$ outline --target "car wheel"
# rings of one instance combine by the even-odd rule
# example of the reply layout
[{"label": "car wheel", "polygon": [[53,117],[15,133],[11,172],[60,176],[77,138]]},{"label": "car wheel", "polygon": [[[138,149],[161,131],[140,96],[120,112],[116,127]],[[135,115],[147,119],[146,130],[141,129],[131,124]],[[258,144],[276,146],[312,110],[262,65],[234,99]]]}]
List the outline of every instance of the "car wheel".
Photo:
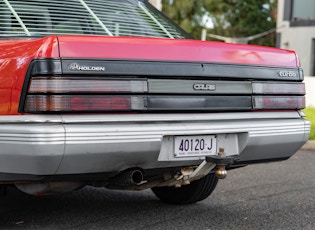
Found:
[{"label": "car wheel", "polygon": [[153,193],[162,201],[167,203],[176,204],[189,204],[198,202],[208,197],[212,193],[216,186],[218,182],[218,178],[213,174],[208,174],[208,175],[199,180],[195,181],[188,185],[185,185],[179,188],[173,187],[156,187],[152,188]]}]

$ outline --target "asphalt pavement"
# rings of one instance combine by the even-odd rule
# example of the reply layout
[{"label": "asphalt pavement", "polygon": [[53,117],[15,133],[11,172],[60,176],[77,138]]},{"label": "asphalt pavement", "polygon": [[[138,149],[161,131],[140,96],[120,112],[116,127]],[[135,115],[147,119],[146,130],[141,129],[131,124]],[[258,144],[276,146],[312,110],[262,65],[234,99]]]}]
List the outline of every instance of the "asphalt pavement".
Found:
[{"label": "asphalt pavement", "polygon": [[165,204],[159,201],[150,190],[133,192],[129,191],[119,191],[88,187],[69,193],[53,196],[33,197],[12,189],[8,192],[7,196],[0,197],[0,229],[19,229],[70,230],[101,229],[138,230],[142,229],[157,230],[171,229],[190,230],[232,229],[241,230],[266,229],[315,230],[315,182],[314,178],[315,172],[315,150],[302,150],[286,161],[253,165],[229,171],[226,179],[221,180],[211,196],[205,200],[196,204],[179,206]]}]

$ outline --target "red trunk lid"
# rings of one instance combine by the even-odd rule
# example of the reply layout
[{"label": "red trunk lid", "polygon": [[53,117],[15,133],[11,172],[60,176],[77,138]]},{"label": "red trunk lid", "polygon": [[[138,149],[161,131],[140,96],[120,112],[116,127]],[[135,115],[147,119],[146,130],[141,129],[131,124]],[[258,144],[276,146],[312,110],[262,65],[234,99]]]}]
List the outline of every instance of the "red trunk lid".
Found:
[{"label": "red trunk lid", "polygon": [[278,66],[296,68],[299,64],[294,51],[291,51],[274,48],[235,44],[231,44],[220,42],[215,42],[192,40],[170,39],[145,38],[125,37],[108,37],[86,36],[58,36],[61,58],[91,59],[89,58],[106,59],[144,60],[161,61],[172,61],[216,63],[244,64],[248,65],[269,66]]}]

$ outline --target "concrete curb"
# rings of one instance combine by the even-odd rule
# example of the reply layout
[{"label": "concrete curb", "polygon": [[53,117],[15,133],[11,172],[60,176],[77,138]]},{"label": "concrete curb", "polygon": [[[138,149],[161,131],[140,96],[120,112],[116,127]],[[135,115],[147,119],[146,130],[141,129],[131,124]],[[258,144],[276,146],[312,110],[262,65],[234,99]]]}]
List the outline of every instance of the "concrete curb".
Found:
[{"label": "concrete curb", "polygon": [[304,145],[303,146],[301,149],[306,150],[315,150],[315,140],[310,140]]}]

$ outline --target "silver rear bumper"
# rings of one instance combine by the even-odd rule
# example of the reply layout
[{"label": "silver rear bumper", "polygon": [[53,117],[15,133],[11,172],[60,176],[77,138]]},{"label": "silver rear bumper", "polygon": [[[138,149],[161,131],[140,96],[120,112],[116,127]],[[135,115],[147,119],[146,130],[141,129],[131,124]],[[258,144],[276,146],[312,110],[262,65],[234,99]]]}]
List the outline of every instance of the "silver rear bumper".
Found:
[{"label": "silver rear bumper", "polygon": [[[173,157],[173,135],[195,135],[214,134],[221,137],[222,147],[240,155],[240,162],[248,163],[270,161],[291,157],[307,141],[310,131],[309,122],[304,120],[298,112],[255,112],[243,113],[227,113],[215,114],[211,113],[193,114],[140,114],[118,115],[40,115],[6,116],[0,117],[0,173],[39,175],[47,175],[78,174],[121,171],[128,168],[137,167],[148,169],[194,165],[198,164],[204,159],[196,157],[178,159]],[[223,141],[227,134],[234,135],[236,143],[232,148],[229,141]]]}]

